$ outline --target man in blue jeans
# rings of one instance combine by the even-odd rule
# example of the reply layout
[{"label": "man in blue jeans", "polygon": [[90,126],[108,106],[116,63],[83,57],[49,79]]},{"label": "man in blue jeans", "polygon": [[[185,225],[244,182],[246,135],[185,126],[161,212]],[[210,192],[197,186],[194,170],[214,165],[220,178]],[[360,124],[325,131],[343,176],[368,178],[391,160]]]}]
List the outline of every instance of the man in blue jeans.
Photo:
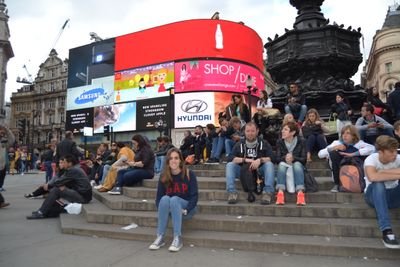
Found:
[{"label": "man in blue jeans", "polygon": [[[235,179],[240,177],[241,173],[241,168],[243,164],[248,164],[251,171],[258,171],[263,178],[265,184],[261,201],[261,204],[266,205],[271,203],[274,192],[274,166],[272,162],[274,158],[271,146],[267,141],[258,139],[258,130],[257,126],[254,122],[250,122],[245,125],[245,138],[243,141],[237,142],[233,148],[232,155],[228,157],[228,162],[226,168],[226,184],[228,195],[228,204],[236,204],[238,199],[238,194],[235,187]],[[249,202],[255,199],[250,199],[252,194],[249,189]]]},{"label": "man in blue jeans", "polygon": [[370,155],[365,159],[364,163],[366,187],[364,193],[366,203],[375,209],[377,217],[379,228],[383,235],[382,240],[384,245],[388,248],[395,249],[399,249],[400,245],[393,232],[390,220],[389,209],[398,208],[400,207],[400,187],[399,183],[400,173],[400,155],[397,154],[398,142],[395,138],[383,135],[376,138],[376,147],[378,152]]}]

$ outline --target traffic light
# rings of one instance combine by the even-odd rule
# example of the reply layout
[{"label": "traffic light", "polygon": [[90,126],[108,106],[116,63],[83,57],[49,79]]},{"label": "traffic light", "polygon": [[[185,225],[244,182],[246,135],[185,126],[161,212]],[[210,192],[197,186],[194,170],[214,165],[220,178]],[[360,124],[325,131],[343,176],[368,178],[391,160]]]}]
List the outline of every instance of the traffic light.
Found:
[{"label": "traffic light", "polygon": [[21,136],[25,136],[26,128],[26,119],[19,119],[18,121],[18,125],[17,127],[19,130],[21,134],[19,135]]},{"label": "traffic light", "polygon": [[104,131],[104,136],[108,137],[107,138],[107,141],[111,140],[110,139],[110,126],[108,125],[106,125],[103,127]]}]

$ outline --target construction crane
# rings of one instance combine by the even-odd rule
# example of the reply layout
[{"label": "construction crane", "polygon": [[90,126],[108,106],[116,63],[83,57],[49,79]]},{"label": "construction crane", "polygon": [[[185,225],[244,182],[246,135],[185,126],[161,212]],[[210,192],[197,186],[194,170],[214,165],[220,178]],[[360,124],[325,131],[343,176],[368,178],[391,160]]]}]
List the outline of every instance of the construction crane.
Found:
[{"label": "construction crane", "polygon": [[[20,83],[31,84],[33,83],[33,78],[29,71],[28,70],[26,65],[24,63],[23,68],[24,68],[27,75],[27,77],[22,78],[18,76],[16,82]],[[71,19],[67,19],[64,23],[59,32],[50,50],[50,52],[53,50],[60,38],[63,32],[70,20]]]},{"label": "construction crane", "polygon": [[63,32],[70,20],[71,19],[67,19],[64,23],[59,32],[50,50],[50,51],[53,50],[60,38]]},{"label": "construction crane", "polygon": [[22,78],[18,76],[16,82],[20,83],[31,84],[33,83],[33,79],[32,76],[28,70],[26,65],[24,63],[23,68],[25,69],[27,76],[28,77]]}]

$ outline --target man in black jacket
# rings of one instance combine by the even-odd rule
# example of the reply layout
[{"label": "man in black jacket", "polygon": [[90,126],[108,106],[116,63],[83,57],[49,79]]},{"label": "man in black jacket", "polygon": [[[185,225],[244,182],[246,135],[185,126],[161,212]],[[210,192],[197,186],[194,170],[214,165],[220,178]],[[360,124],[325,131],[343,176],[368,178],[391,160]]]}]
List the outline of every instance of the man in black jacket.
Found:
[{"label": "man in black jacket", "polygon": [[74,156],[68,154],[65,158],[65,164],[66,170],[62,176],[53,183],[54,187],[50,190],[49,194],[43,203],[39,210],[32,212],[32,215],[26,217],[29,219],[41,219],[49,217],[58,217],[61,212],[63,212],[64,200],[73,203],[87,203],[91,201],[92,197],[92,189],[88,178],[82,169],[76,164],[78,163]]},{"label": "man in black jacket", "polygon": [[392,114],[394,115],[394,119],[399,121],[400,117],[400,82],[396,82],[395,85],[395,90],[389,94],[388,100],[387,102],[390,107],[392,110]]},{"label": "man in black jacket", "polygon": [[[261,201],[261,204],[266,205],[271,203],[274,192],[274,182],[275,178],[273,161],[274,157],[272,149],[270,145],[267,141],[258,138],[258,130],[257,125],[253,122],[248,122],[245,127],[245,140],[236,143],[232,151],[232,155],[228,157],[228,162],[226,166],[226,186],[228,194],[228,204],[233,204],[237,203],[238,195],[235,188],[235,179],[243,175],[243,167],[244,167],[251,172],[258,172],[263,177],[265,185],[263,189],[263,193]],[[253,189],[248,182],[248,202],[254,202],[255,198],[253,194],[255,185],[255,180],[254,183]]]},{"label": "man in black jacket", "polygon": [[65,136],[65,138],[57,145],[56,150],[55,161],[57,164],[61,157],[65,157],[67,155],[72,155],[77,158],[78,160],[81,155],[81,154],[78,150],[76,144],[73,140],[73,133],[70,131],[66,131]]}]

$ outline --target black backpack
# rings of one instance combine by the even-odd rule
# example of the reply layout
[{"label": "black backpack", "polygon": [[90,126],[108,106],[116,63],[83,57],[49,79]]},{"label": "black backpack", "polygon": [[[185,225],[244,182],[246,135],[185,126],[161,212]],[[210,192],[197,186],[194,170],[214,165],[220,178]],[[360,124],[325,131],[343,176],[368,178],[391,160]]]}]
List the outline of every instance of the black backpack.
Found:
[{"label": "black backpack", "polygon": [[312,192],[317,192],[318,190],[318,184],[316,180],[309,172],[305,167],[304,172],[304,180],[305,190],[307,193]]}]

